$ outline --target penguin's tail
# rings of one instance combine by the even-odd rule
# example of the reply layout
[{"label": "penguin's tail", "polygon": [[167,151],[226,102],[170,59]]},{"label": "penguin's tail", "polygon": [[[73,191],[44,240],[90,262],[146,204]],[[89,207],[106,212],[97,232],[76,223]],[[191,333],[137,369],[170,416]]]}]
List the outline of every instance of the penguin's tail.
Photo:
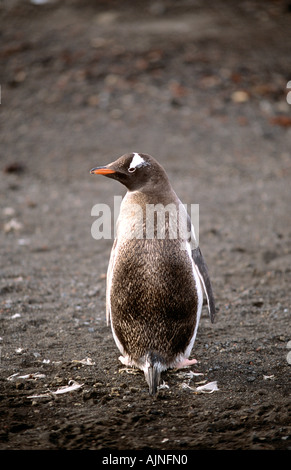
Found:
[{"label": "penguin's tail", "polygon": [[144,369],[145,378],[148,384],[149,388],[149,394],[151,395],[155,395],[157,394],[157,390],[160,382],[161,372],[162,367],[161,366],[161,358],[156,354],[150,353],[147,358],[147,364],[145,368]]},{"label": "penguin's tail", "polygon": [[155,365],[149,365],[148,369],[145,372],[145,377],[147,382],[149,386],[149,394],[152,395],[156,395],[157,393],[157,388],[160,382],[160,372]]}]

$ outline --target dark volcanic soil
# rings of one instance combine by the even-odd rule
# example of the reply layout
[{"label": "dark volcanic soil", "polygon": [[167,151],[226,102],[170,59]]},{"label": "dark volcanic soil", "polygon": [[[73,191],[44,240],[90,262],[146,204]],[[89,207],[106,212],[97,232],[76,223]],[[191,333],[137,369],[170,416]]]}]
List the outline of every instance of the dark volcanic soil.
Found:
[{"label": "dark volcanic soil", "polygon": [[[192,449],[290,449],[290,366],[290,310],[291,249],[290,200],[291,166],[291,108],[287,101],[287,86],[290,76],[291,12],[287,1],[217,1],[213,2],[172,0],[143,2],[59,0],[38,7],[27,1],[1,2],[1,210],[1,267],[0,290],[1,334],[0,449],[151,449],[184,451]],[[118,360],[119,354],[105,320],[105,277],[112,240],[93,240],[91,208],[97,203],[113,205],[113,195],[124,195],[124,189],[115,182],[88,174],[92,167],[110,162],[129,150],[150,153],[164,165],[179,197],[187,204],[200,203],[200,245],[209,266],[217,303],[217,320],[212,326],[205,306],[193,353],[200,363],[190,370],[204,374],[189,378],[186,371],[169,371],[163,375],[164,386],[156,398],[150,397],[142,373],[126,371]],[[219,390],[209,394],[194,391],[200,381],[217,381]],[[53,394],[58,388],[78,383],[81,388],[62,394]]]}]

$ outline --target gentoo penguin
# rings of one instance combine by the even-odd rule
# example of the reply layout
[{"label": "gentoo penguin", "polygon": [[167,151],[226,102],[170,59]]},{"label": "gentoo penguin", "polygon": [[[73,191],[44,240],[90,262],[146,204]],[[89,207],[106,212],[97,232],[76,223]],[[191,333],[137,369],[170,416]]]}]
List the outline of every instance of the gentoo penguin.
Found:
[{"label": "gentoo penguin", "polygon": [[[122,201],[118,218],[116,235],[110,257],[107,275],[106,311],[107,321],[111,323],[112,333],[117,346],[122,354],[119,358],[123,364],[136,367],[144,371],[150,394],[155,396],[160,380],[161,372],[169,368],[181,368],[197,363],[195,359],[188,360],[195,340],[203,303],[203,289],[206,295],[210,317],[213,323],[215,314],[215,305],[208,271],[199,247],[195,244],[190,218],[184,206],[176,195],[162,166],[150,155],[139,153],[130,153],[122,156],[111,164],[91,169],[90,174],[100,174],[116,180],[126,186],[127,192]],[[176,211],[186,223],[188,230],[177,229],[177,223],[171,223],[172,217],[169,213]],[[149,209],[154,207],[156,212],[149,222]],[[165,215],[158,221],[159,215]]]}]

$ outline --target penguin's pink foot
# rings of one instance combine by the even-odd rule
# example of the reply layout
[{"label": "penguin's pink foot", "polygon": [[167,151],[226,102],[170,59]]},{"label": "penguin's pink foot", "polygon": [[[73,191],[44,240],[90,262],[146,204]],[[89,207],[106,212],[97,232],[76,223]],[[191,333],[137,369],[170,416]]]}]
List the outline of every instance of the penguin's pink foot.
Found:
[{"label": "penguin's pink foot", "polygon": [[125,367],[124,369],[120,369],[120,371],[122,370],[126,371],[126,373],[130,374],[134,374],[134,375],[140,372],[139,368],[131,361],[128,355],[126,356],[119,356],[119,359],[122,364],[126,366]]},{"label": "penguin's pink foot", "polygon": [[197,360],[195,359],[191,359],[191,360],[184,358],[186,359],[184,359],[178,363],[177,364],[175,367],[177,369],[183,368],[193,365],[197,363]]},{"label": "penguin's pink foot", "polygon": [[122,364],[126,366],[131,366],[133,365],[130,359],[129,360],[129,356],[119,356],[119,359]]}]

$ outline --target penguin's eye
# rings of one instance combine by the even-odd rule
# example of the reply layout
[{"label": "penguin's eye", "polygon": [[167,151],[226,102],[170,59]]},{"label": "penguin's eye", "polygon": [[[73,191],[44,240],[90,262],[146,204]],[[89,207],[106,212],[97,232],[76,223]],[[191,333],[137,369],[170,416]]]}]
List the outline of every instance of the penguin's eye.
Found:
[{"label": "penguin's eye", "polygon": [[134,167],[130,167],[132,168],[128,168],[128,172],[132,173],[135,172],[136,168]]}]

